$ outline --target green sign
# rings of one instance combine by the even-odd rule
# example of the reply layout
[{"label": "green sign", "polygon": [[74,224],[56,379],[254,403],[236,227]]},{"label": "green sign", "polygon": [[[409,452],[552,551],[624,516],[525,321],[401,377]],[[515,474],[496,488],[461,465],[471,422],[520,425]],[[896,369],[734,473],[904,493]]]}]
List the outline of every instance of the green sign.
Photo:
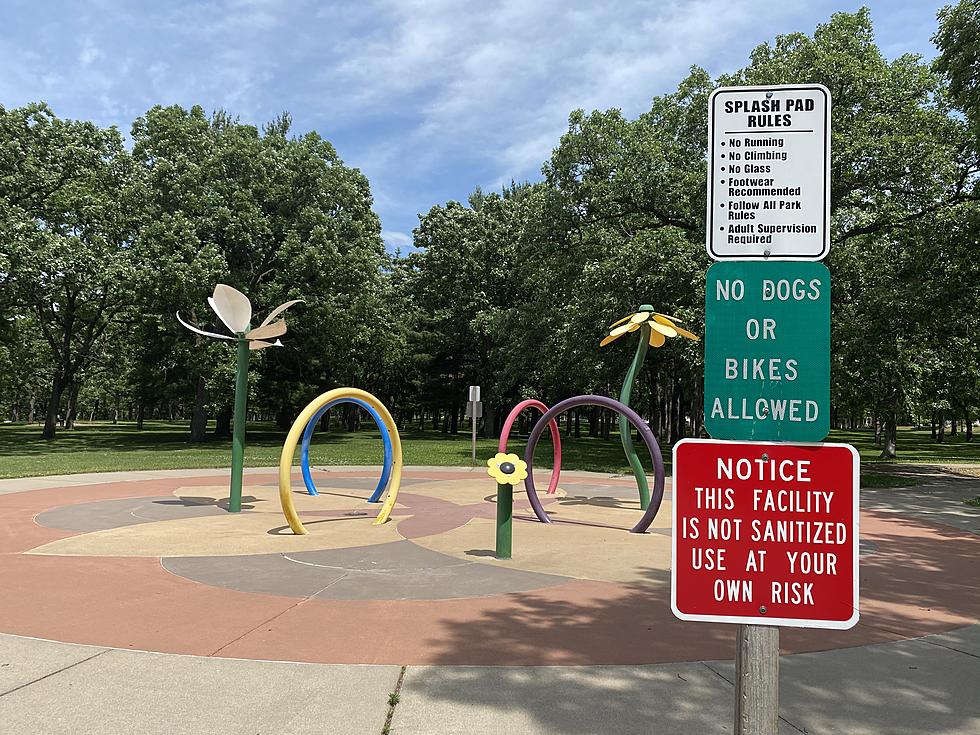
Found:
[{"label": "green sign", "polygon": [[786,261],[772,262],[727,261],[713,264],[707,272],[706,301],[704,404],[705,428],[715,439],[814,442],[823,440],[830,431],[830,275],[823,263]]}]

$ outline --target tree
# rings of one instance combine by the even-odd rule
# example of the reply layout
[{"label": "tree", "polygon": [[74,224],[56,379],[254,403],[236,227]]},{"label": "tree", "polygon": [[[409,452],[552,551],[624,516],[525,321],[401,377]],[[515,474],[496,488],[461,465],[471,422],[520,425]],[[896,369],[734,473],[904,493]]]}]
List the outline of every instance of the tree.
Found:
[{"label": "tree", "polygon": [[8,298],[19,309],[30,311],[51,352],[52,366],[43,438],[53,440],[65,391],[88,364],[110,325],[119,320],[125,308],[133,303],[135,273],[143,266],[131,246],[135,227],[132,213],[137,209],[131,159],[116,128],[100,129],[92,123],[58,119],[43,103],[12,110],[0,109],[0,173],[0,202],[5,213],[0,234],[6,248],[2,287]]},{"label": "tree", "polygon": [[961,0],[957,4],[945,6],[938,13],[939,27],[932,39],[940,52],[934,63],[935,70],[949,79],[949,93],[972,124],[976,136],[980,138],[980,4],[975,0]]},{"label": "tree", "polygon": [[[709,262],[704,247],[705,150],[707,97],[713,85],[705,71],[695,68],[674,93],[654,99],[650,111],[634,121],[626,120],[618,110],[570,115],[569,128],[544,168],[547,182],[554,190],[548,210],[550,237],[541,238],[537,247],[540,265],[537,276],[545,285],[542,298],[560,302],[568,329],[556,350],[558,375],[580,375],[580,391],[606,393],[618,386],[631,356],[623,349],[598,350],[598,342],[608,323],[646,303],[686,320],[692,330],[701,331],[703,323],[703,274]],[[660,436],[670,443],[685,434],[687,416],[695,432],[701,423],[701,354],[698,346],[672,345],[647,359],[645,376],[634,398],[635,405],[644,405]]]},{"label": "tree", "polygon": [[394,318],[383,299],[383,270],[387,265],[380,222],[373,210],[369,182],[359,170],[345,166],[332,145],[315,133],[290,138],[288,116],[267,127],[263,140],[271,172],[269,192],[260,199],[272,241],[279,244],[269,270],[257,292],[259,300],[269,306],[294,297],[307,300],[291,321],[291,337],[287,348],[265,351],[260,369],[262,402],[275,411],[282,426],[287,426],[301,407],[317,392],[344,385],[372,386],[384,369]]},{"label": "tree", "polygon": [[[307,302],[290,321],[291,338],[286,348],[268,351],[254,361],[259,376],[259,405],[274,410],[280,423],[288,426],[297,408],[308,400],[310,391],[365,380],[363,352],[370,352],[384,329],[376,314],[384,253],[377,216],[372,212],[369,183],[358,170],[345,167],[331,144],[314,133],[290,138],[290,118],[284,114],[260,130],[219,112],[209,118],[199,106],[189,109],[155,107],[133,124],[134,154],[147,175],[147,212],[139,243],[158,260],[157,275],[143,292],[151,296],[148,313],[168,315],[181,308],[196,317],[194,308],[203,302],[217,280],[246,292],[258,312],[292,298],[303,298]],[[219,434],[231,418],[229,391],[220,387],[228,372],[213,369],[226,353],[224,346],[200,342],[185,359],[184,368],[195,377],[192,440],[203,440],[208,409],[217,411]],[[173,331],[169,338],[186,344],[188,337],[170,320]]]}]

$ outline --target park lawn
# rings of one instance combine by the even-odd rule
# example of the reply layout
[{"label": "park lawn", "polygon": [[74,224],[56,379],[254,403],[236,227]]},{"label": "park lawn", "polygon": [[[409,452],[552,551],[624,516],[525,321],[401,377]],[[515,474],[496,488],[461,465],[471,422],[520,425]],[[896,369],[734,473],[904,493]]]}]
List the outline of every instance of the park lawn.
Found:
[{"label": "park lawn", "polygon": [[[947,435],[943,443],[934,442],[928,429],[901,428],[898,433],[897,442],[898,459],[887,462],[925,464],[945,464],[980,463],[980,430],[974,442],[965,442],[963,432],[951,437]],[[870,430],[858,430],[854,431],[834,430],[827,441],[850,443],[858,449],[862,462],[885,462],[879,459],[881,447],[874,444],[874,433]]]},{"label": "park lawn", "polygon": [[[0,424],[0,478],[111,471],[210,468],[230,466],[231,439],[211,439],[203,444],[189,444],[187,423],[147,422],[140,431],[131,422],[80,424],[71,431],[59,430],[57,438],[49,442],[39,439],[40,427],[33,425]],[[338,431],[316,434],[310,448],[312,465],[380,465],[383,459],[382,443],[376,429],[353,433]],[[467,432],[454,437],[437,431],[416,431],[401,432],[404,463],[408,465],[471,466],[471,439]],[[626,473],[630,471],[616,436],[609,440],[563,438],[563,468]],[[270,423],[250,423],[247,430],[246,466],[277,466],[286,433]],[[497,452],[497,440],[479,438],[477,444],[478,463],[482,464]],[[551,467],[552,446],[546,432],[537,452],[541,467]],[[507,450],[523,454],[524,439],[515,438]],[[293,464],[300,463],[298,450]]]},{"label": "park lawn", "polygon": [[[146,422],[143,431],[128,423],[80,424],[72,431],[59,431],[55,441],[41,441],[38,425],[0,424],[0,478],[111,471],[228,467],[230,460],[230,439],[212,439],[203,444],[189,444],[187,423]],[[334,431],[316,434],[310,452],[313,465],[381,464],[382,446],[376,429],[353,433]],[[470,434],[461,433],[455,437],[437,432],[406,431],[402,434],[404,462],[409,465],[470,466]],[[966,444],[959,435],[939,445],[931,441],[927,431],[904,429],[899,434],[899,462],[936,463],[980,462],[980,441]],[[630,472],[616,434],[608,440],[563,437],[563,468],[628,474]],[[277,466],[285,433],[270,423],[249,424],[245,466]],[[842,431],[831,434],[830,441],[845,441],[857,447],[864,463],[879,462],[871,431]],[[865,487],[894,487],[912,484],[914,480],[882,472],[883,464],[877,464],[873,471],[862,474]],[[478,439],[477,456],[481,464],[496,452],[496,439]],[[551,445],[546,431],[537,451],[539,467],[551,466]],[[514,439],[508,449],[523,455],[524,439]],[[636,447],[646,466],[650,467],[641,443]],[[664,448],[665,464],[670,465],[670,453]]]}]

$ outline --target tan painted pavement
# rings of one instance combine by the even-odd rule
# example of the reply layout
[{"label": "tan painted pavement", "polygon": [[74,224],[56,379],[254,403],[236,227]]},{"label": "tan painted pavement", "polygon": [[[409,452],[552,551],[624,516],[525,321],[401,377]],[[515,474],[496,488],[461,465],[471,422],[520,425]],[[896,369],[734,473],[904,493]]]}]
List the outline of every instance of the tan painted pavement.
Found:
[{"label": "tan painted pavement", "polygon": [[[510,568],[582,579],[659,586],[669,581],[671,537],[658,534],[631,534],[622,532],[624,524],[621,519],[618,527],[607,528],[588,525],[556,524],[547,525],[534,521],[513,524],[514,547],[521,550],[513,559],[500,561],[491,556],[481,557],[481,563]],[[494,535],[495,521],[479,518],[470,521],[463,526],[434,536],[412,539],[416,544],[461,559],[467,559],[466,550],[483,548]],[[658,520],[666,517],[669,527],[670,505],[666,500]],[[600,509],[589,508],[593,522],[601,514]],[[562,507],[562,518],[567,521],[572,514]]]}]

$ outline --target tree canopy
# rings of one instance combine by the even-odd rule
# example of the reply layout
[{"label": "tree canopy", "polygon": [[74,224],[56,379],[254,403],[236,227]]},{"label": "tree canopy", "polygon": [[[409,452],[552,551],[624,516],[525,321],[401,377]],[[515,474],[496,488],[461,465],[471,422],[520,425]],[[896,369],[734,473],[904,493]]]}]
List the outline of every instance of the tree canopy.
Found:
[{"label": "tree canopy", "polygon": [[[939,54],[932,66],[913,54],[888,60],[876,44],[869,10],[835,14],[811,33],[791,33],[758,45],[743,68],[716,79],[698,66],[633,120],[619,110],[573,111],[537,182],[516,182],[489,194],[476,187],[467,200],[438,203],[420,216],[410,254],[386,254],[367,179],[316,133],[294,136],[286,114],[259,128],[202,108],[154,107],[132,124],[130,150],[117,130],[59,118],[42,103],[0,112],[0,335],[0,406],[13,420],[42,419],[48,439],[80,413],[191,418],[191,437],[202,440],[209,415],[226,432],[230,418],[231,359],[225,346],[196,340],[176,325],[175,310],[207,320],[206,297],[218,280],[245,291],[259,309],[299,296],[307,301],[292,317],[286,346],[253,357],[253,412],[286,425],[315,393],[346,384],[373,391],[392,407],[399,423],[456,432],[470,383],[483,385],[485,434],[495,434],[508,407],[527,396],[553,402],[577,393],[614,394],[631,355],[620,345],[597,347],[606,325],[646,302],[702,331],[706,256],[704,245],[708,95],[717,85],[823,83],[832,93],[832,421],[839,427],[874,426],[886,457],[896,454],[895,428],[901,422],[931,423],[939,441],[949,419],[969,432],[980,408],[980,343],[975,321],[980,292],[980,216],[977,181],[980,170],[980,5],[964,0],[940,11],[935,39]],[[702,431],[702,353],[699,344],[678,341],[650,354],[633,401],[666,443]],[[575,413],[567,430],[609,431],[603,412]],[[357,427],[356,411],[343,413],[349,427]]]}]

